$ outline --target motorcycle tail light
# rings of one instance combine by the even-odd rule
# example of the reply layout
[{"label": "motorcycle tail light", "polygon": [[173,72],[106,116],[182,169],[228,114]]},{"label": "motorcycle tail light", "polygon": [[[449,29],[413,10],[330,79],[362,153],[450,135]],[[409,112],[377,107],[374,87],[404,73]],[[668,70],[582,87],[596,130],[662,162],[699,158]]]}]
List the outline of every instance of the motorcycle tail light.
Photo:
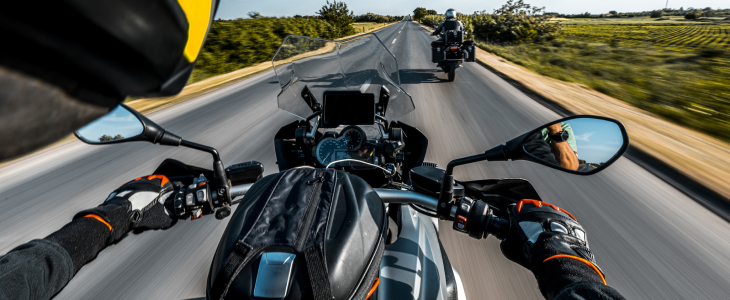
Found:
[{"label": "motorcycle tail light", "polygon": [[457,46],[453,46],[449,48],[451,49],[449,50],[454,51],[458,50],[458,47]]}]

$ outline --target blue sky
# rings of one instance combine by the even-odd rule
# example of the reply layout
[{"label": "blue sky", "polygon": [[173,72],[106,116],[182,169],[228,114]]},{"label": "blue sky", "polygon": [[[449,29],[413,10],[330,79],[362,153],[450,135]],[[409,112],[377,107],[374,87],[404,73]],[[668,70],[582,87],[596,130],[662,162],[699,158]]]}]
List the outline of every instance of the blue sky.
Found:
[{"label": "blue sky", "polygon": [[97,141],[102,135],[116,136],[118,133],[127,138],[136,136],[142,133],[143,127],[140,121],[128,111],[120,106],[118,106],[106,115],[78,130],[79,134],[86,139],[90,141]]},{"label": "blue sky", "polygon": [[[506,1],[454,0],[450,1],[422,0],[417,1],[407,0],[394,1],[390,0],[346,0],[349,9],[358,15],[369,12],[386,15],[406,15],[410,13],[417,7],[424,7],[442,12],[449,8],[453,8],[460,12],[467,13],[484,10],[491,11],[501,6]],[[266,16],[292,16],[296,14],[305,15],[314,15],[325,4],[325,0],[300,0],[296,1],[286,0],[221,0],[216,18],[229,19],[246,18],[249,11],[257,11]],[[615,10],[623,12],[630,12],[654,10],[665,7],[666,1],[662,0],[639,1],[631,0],[597,1],[557,0],[525,0],[526,3],[540,7],[545,6],[548,12],[570,13],[574,14],[578,13],[589,12],[596,14]],[[730,3],[726,0],[684,0],[676,1],[669,0],[669,8],[690,7],[702,8],[706,7],[721,8],[730,8]]]},{"label": "blue sky", "polygon": [[619,127],[614,123],[602,120],[584,118],[572,120],[565,122],[570,124],[576,139],[577,150],[579,159],[585,160],[590,163],[598,163],[605,162],[614,156],[623,144],[623,139]]}]

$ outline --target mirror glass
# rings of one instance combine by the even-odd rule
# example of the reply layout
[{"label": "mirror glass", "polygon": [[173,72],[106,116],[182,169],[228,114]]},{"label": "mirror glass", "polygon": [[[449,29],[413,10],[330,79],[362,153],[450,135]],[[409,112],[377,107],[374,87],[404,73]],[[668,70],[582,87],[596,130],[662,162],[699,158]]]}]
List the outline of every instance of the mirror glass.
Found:
[{"label": "mirror glass", "polygon": [[132,113],[123,106],[119,105],[106,115],[98,119],[75,132],[76,136],[88,143],[97,144],[122,141],[136,137],[143,133],[144,127],[142,122]]},{"label": "mirror glass", "polygon": [[585,117],[578,117],[549,125],[528,136],[523,143],[523,149],[529,154],[547,164],[573,171],[585,173],[606,167],[609,162],[620,153],[626,143],[622,130],[617,123],[601,119]]}]

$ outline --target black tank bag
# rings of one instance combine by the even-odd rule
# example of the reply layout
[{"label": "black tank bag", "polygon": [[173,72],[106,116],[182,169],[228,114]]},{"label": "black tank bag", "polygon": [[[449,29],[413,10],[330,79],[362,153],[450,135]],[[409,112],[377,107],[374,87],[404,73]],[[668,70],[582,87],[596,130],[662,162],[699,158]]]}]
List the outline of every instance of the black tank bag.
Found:
[{"label": "black tank bag", "polygon": [[331,169],[292,169],[263,178],[252,187],[233,215],[219,245],[209,273],[207,285],[207,299],[365,299],[376,282],[384,249],[387,221],[384,203],[369,185],[358,177]]}]

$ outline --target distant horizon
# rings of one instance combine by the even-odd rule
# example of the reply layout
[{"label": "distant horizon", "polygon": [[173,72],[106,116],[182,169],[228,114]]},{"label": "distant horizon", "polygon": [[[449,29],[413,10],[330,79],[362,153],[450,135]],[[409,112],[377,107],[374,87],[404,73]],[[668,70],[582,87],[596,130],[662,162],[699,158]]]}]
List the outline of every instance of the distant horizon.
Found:
[{"label": "distant horizon", "polygon": [[[476,0],[462,0],[457,3],[446,4],[442,1],[425,0],[419,1],[401,1],[379,0],[357,1],[344,1],[355,15],[361,15],[369,12],[381,15],[402,16],[412,14],[413,10],[418,7],[435,10],[441,13],[452,7],[460,13],[470,14],[476,11],[485,10],[490,13],[503,5],[506,1],[495,1],[487,3]],[[263,1],[241,0],[221,0],[215,19],[229,19],[248,18],[248,12],[255,11],[266,17],[291,17],[295,15],[314,15],[325,4],[327,0],[307,0],[293,1],[273,0]],[[546,12],[553,12],[563,14],[579,14],[587,12],[594,14],[605,14],[611,11],[624,12],[628,13],[657,10],[665,7],[666,1],[641,1],[617,0],[610,3],[598,3],[570,0],[525,0],[526,3],[539,7],[545,7]],[[669,1],[668,8],[676,9],[693,7],[700,9],[711,7],[715,9],[725,9],[730,8],[726,0],[708,0],[700,5],[694,1],[684,0],[680,1]]]}]

